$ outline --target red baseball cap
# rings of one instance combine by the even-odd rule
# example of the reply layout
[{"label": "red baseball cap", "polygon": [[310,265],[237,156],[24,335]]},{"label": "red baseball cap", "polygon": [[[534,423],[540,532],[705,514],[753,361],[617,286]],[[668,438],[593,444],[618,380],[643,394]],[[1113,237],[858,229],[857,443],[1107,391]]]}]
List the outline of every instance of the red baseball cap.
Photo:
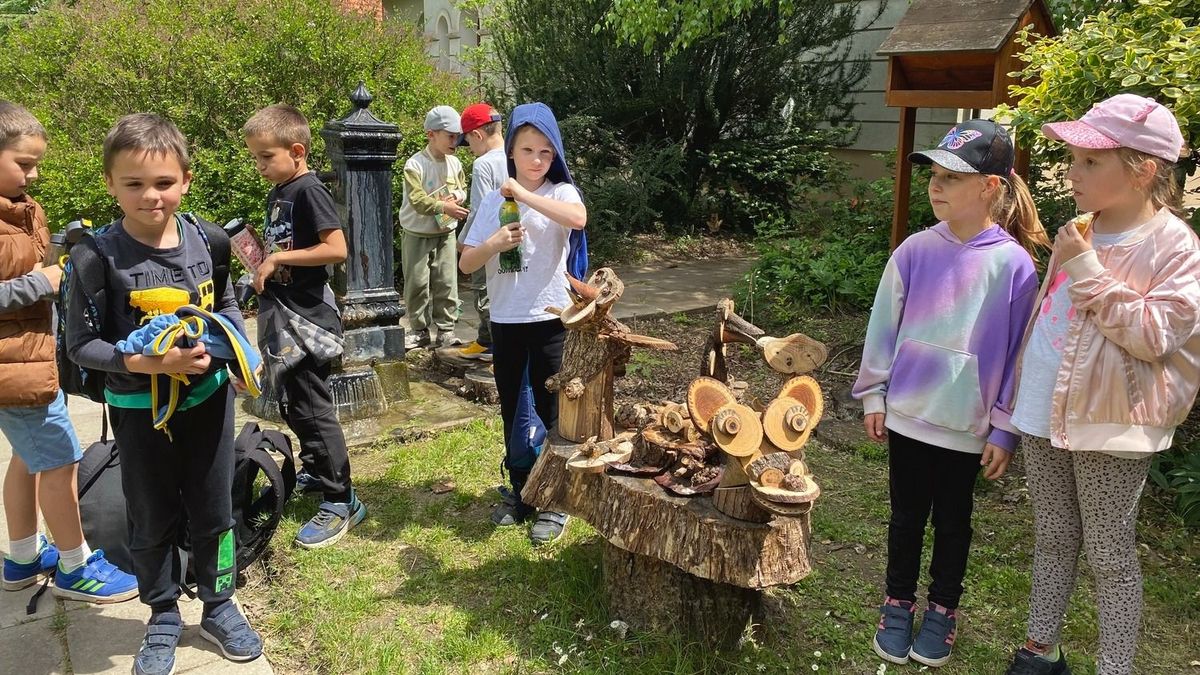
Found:
[{"label": "red baseball cap", "polygon": [[471,105],[464,109],[461,116],[462,131],[463,135],[459,142],[459,147],[468,145],[466,138],[467,134],[489,123],[501,121],[502,117],[493,107],[486,103],[480,102]]}]

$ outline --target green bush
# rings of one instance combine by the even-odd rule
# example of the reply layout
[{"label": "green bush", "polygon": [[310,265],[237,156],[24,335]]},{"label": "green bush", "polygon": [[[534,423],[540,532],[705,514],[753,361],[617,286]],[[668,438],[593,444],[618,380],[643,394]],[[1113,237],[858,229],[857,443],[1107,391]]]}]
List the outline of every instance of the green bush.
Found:
[{"label": "green bush", "polygon": [[[1062,145],[1050,142],[1039,132],[1043,123],[1080,117],[1096,102],[1119,93],[1127,92],[1152,97],[1171,108],[1182,125],[1185,142],[1194,149],[1200,139],[1200,33],[1200,0],[1139,0],[1118,5],[1085,19],[1079,27],[1054,38],[1030,42],[1025,34],[1020,38],[1027,48],[1019,57],[1027,64],[1019,75],[1037,83],[1012,88],[1018,104],[1011,112],[1020,142],[1027,145],[1046,162],[1062,158]],[[1186,168],[1189,173],[1196,168],[1190,161]]]},{"label": "green bush", "polygon": [[[782,226],[766,224],[760,228],[757,243],[759,259],[747,279],[745,291],[753,297],[756,308],[767,313],[769,322],[780,324],[793,323],[813,310],[849,311],[870,309],[888,256],[893,207],[894,179],[890,176],[871,181],[848,179],[846,164],[830,163],[820,180],[802,186],[796,198],[798,206],[791,222]],[[936,223],[926,195],[927,172],[916,171],[912,180],[909,226],[911,233]]]},{"label": "green bush", "polygon": [[235,217],[261,218],[267,185],[257,174],[238,131],[255,109],[280,101],[296,105],[308,116],[314,131],[313,168],[329,169],[318,130],[328,120],[342,117],[352,108],[347,96],[362,79],[376,97],[370,108],[379,118],[398,124],[404,136],[401,160],[424,145],[423,115],[431,106],[444,103],[460,107],[465,99],[457,80],[437,73],[426,58],[422,37],[406,25],[343,12],[328,0],[62,0],[43,5],[20,28],[9,33],[0,56],[0,97],[27,105],[49,130],[50,145],[35,192],[55,226],[81,215],[100,222],[117,215],[116,204],[105,192],[101,169],[101,144],[107,129],[122,115],[143,110],[165,114],[179,125],[191,142],[195,180],[183,206],[219,222]]}]

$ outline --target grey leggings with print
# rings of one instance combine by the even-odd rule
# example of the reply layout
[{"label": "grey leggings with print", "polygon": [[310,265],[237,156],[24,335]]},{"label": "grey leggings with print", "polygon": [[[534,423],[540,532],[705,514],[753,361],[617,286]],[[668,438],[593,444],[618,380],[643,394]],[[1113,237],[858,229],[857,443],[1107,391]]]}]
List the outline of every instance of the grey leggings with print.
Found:
[{"label": "grey leggings with print", "polygon": [[1124,459],[1097,452],[1068,451],[1052,447],[1048,439],[1026,436],[1021,444],[1027,468],[1027,480],[1034,508],[1035,544],[1028,639],[1047,645],[1058,644],[1067,604],[1074,588],[1079,550],[1084,545],[1095,579],[1100,628],[1097,675],[1126,675],[1132,672],[1143,602],[1142,577],[1136,547],[1135,527],[1140,499],[1152,458]]}]

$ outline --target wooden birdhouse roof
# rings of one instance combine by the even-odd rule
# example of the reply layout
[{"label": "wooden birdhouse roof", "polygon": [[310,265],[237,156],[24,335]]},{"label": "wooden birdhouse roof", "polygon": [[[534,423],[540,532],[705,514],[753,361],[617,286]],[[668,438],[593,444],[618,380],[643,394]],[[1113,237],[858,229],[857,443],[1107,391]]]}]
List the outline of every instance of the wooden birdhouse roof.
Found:
[{"label": "wooden birdhouse roof", "polygon": [[1044,0],[913,0],[908,10],[876,52],[881,55],[963,52],[1000,52],[1024,24],[1022,20],[1028,14],[1032,14],[1047,34],[1054,34],[1053,21]]}]

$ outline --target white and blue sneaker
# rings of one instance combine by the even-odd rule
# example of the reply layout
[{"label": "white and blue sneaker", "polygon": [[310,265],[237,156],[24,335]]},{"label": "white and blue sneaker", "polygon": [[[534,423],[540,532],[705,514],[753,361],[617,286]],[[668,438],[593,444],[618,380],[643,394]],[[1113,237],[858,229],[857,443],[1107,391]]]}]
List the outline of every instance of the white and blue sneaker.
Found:
[{"label": "white and blue sneaker", "polygon": [[56,572],[53,591],[55,596],[67,599],[103,604],[121,602],[138,596],[137,580],[134,576],[126,573],[106,560],[102,550],[96,550],[91,554],[84,566],[70,572],[62,570],[60,565]]},{"label": "white and blue sneaker", "polygon": [[31,562],[25,563],[19,563],[6,556],[3,562],[2,586],[4,590],[9,591],[21,590],[37,583],[43,578],[54,574],[59,560],[59,553],[57,548],[42,535],[40,539],[38,556]]}]

